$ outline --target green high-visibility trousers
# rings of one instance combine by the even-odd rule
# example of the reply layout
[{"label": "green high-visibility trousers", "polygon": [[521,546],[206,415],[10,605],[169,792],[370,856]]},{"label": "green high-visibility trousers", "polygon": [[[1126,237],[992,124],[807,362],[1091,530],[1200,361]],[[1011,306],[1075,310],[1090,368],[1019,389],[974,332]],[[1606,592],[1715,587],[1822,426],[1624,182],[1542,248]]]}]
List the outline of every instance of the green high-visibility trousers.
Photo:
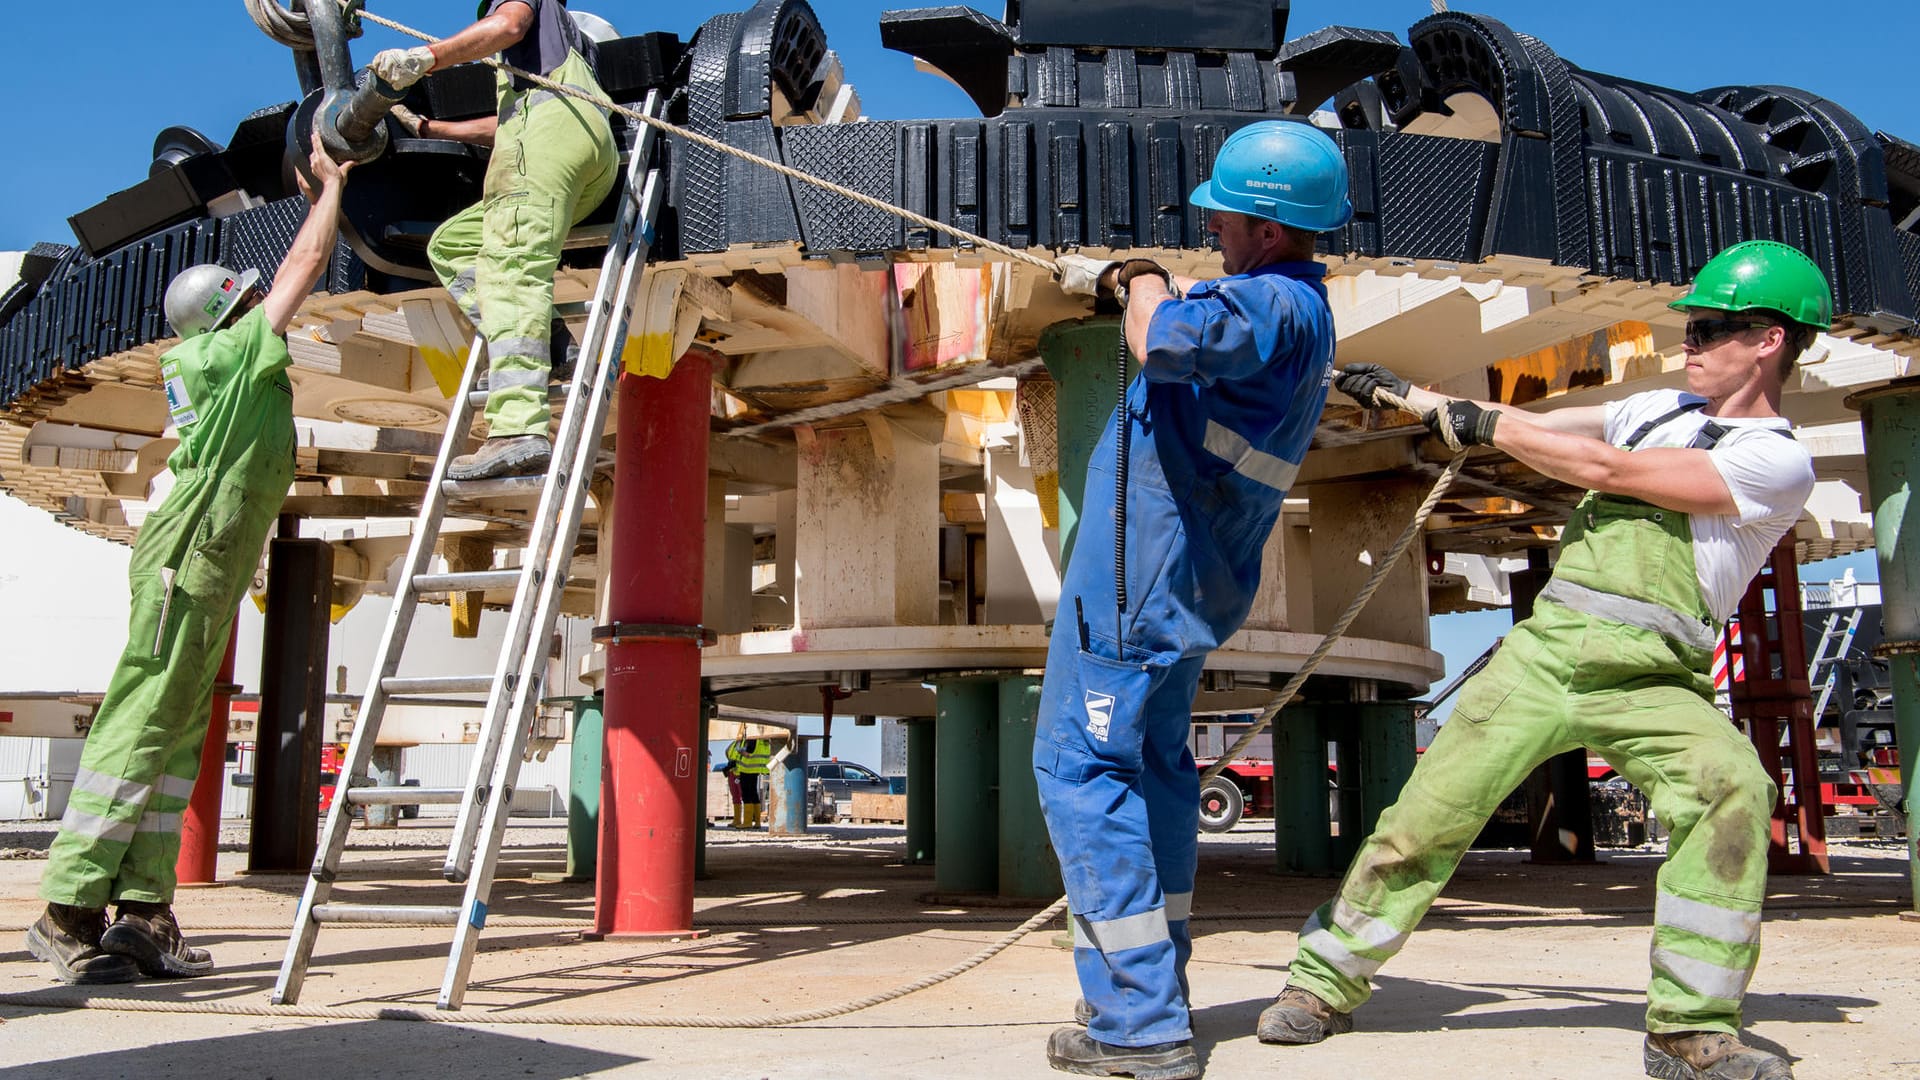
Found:
[{"label": "green high-visibility trousers", "polygon": [[[606,114],[587,103],[543,90],[515,92],[506,74],[500,74],[501,116],[480,202],[445,221],[429,240],[429,258],[440,280],[488,343],[490,382],[486,413],[490,436],[546,435],[551,415],[547,392],[554,276],[569,229],[603,202],[617,177],[618,158]],[[587,63],[576,52],[549,77],[604,98]]]},{"label": "green high-visibility trousers", "polygon": [[[1542,598],[1533,616],[1515,627],[1485,670],[1468,683],[1454,712],[1351,864],[1335,898],[1316,912],[1302,931],[1288,980],[1346,1012],[1368,1000],[1371,976],[1400,949],[1492,812],[1537,765],[1562,752],[1586,746],[1646,794],[1670,834],[1668,857],[1658,876],[1646,1023],[1650,1032],[1739,1030],[1741,1000],[1758,957],[1774,784],[1747,738],[1713,705],[1707,648],[1643,627]],[[1699,593],[1686,516],[1634,502],[1590,495],[1572,515],[1553,580],[1578,585],[1576,604],[1656,625],[1671,611],[1670,633],[1711,624]]]},{"label": "green high-visibility trousers", "polygon": [[[184,470],[161,508],[146,518],[135,544],[129,571],[132,600],[128,639],[86,741],[65,816],[42,878],[41,896],[53,902],[97,909],[118,900],[172,903],[182,818],[193,790],[209,718],[210,698],[235,615],[292,475],[289,458],[277,484],[268,481],[266,493],[211,470]],[[169,590],[160,570],[178,564]]]}]

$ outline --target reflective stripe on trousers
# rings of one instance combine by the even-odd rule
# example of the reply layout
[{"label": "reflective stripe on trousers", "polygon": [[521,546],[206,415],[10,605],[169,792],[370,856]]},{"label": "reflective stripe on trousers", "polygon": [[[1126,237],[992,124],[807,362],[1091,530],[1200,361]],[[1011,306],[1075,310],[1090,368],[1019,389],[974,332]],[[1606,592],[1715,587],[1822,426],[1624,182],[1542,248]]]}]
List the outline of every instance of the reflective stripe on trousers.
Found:
[{"label": "reflective stripe on trousers", "polygon": [[[1670,830],[1669,854],[1659,873],[1647,1015],[1648,1031],[1738,1031],[1741,999],[1757,957],[1770,819],[1776,789],[1750,743],[1711,703],[1711,683],[1703,672],[1711,654],[1636,626],[1547,602],[1514,629],[1487,667],[1464,686],[1453,713],[1350,866],[1335,898],[1304,927],[1288,979],[1346,1012],[1367,1001],[1372,976],[1397,952],[1498,804],[1540,763],[1565,750],[1588,747],[1649,796],[1656,815]],[[1663,607],[1701,609],[1684,515],[1670,515],[1659,532],[1636,526],[1611,532],[1604,514],[1633,518],[1636,510],[1602,510],[1561,564],[1597,577],[1602,564],[1619,580],[1647,584]]]}]

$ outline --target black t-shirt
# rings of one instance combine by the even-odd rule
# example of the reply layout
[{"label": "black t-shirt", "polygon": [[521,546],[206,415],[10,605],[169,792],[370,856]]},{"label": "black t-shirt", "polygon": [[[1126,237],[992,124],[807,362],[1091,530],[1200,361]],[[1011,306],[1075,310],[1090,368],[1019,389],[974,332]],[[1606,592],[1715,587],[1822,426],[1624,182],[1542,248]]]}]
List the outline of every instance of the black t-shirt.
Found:
[{"label": "black t-shirt", "polygon": [[[490,0],[484,15],[491,15],[507,4],[522,4],[534,10],[534,22],[522,40],[502,51],[502,60],[511,66],[549,76],[564,63],[570,51],[578,51],[590,66],[596,59],[594,42],[578,30],[561,0]],[[516,89],[527,89],[516,76]]]}]

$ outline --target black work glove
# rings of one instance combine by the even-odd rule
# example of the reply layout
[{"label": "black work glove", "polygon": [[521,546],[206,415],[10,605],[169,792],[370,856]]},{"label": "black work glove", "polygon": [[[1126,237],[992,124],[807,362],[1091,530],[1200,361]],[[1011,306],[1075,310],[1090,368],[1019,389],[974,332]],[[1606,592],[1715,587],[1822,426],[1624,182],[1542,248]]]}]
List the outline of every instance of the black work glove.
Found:
[{"label": "black work glove", "polygon": [[1384,390],[1404,402],[1411,391],[1411,383],[1382,365],[1371,363],[1350,363],[1334,379],[1334,387],[1368,408],[1389,408],[1398,406],[1377,398],[1376,391]]},{"label": "black work glove", "polygon": [[1445,404],[1423,416],[1423,423],[1452,450],[1458,452],[1475,445],[1493,445],[1495,427],[1500,415],[1497,410],[1485,409],[1471,401],[1463,399],[1450,399]]},{"label": "black work glove", "polygon": [[1150,259],[1134,258],[1122,263],[1116,273],[1116,296],[1124,307],[1129,301],[1129,292],[1132,281],[1143,276],[1157,277],[1163,280],[1169,293],[1175,292],[1171,273],[1158,263]]}]

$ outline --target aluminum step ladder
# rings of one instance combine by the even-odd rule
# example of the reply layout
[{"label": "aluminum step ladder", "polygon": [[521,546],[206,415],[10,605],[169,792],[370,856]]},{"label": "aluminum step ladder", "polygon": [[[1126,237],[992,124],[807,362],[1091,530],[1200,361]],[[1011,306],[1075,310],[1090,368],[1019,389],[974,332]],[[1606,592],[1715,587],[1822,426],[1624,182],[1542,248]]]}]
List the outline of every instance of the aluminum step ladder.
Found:
[{"label": "aluminum step ladder", "polygon": [[[547,648],[558,618],[571,558],[594,474],[632,314],[667,182],[652,162],[657,137],[652,126],[638,124],[595,296],[590,304],[577,368],[565,389],[565,402],[547,475],[464,482],[447,480],[450,461],[464,451],[473,421],[487,398],[473,386],[485,360],[485,340],[476,337],[418,518],[394,602],[340,773],[347,785],[328,813],[271,999],[275,1004],[297,1003],[321,925],[335,923],[454,927],[454,936],[438,999],[440,1009],[460,1009],[488,904],[518,773],[546,676]],[[447,803],[460,806],[442,875],[466,887],[459,906],[345,904],[329,902],[346,844],[353,806]],[[388,704],[442,694],[487,694],[473,760],[465,788],[371,787],[366,778]],[[503,643],[490,675],[412,677],[398,674],[409,631],[420,598],[510,587],[516,590]],[[455,573],[431,573],[443,522],[457,505],[486,517],[488,504],[538,497],[519,568]],[[661,97],[656,90],[645,99],[646,115],[659,116]],[[577,314],[578,305],[560,305],[561,315]]]},{"label": "aluminum step ladder", "polygon": [[[1812,714],[1817,726],[1838,683],[1841,663],[1848,655],[1864,610],[1856,606],[1841,625],[1842,612],[1837,609],[1830,613],[1823,627],[1822,635],[1808,670],[1808,685],[1819,687]],[[1837,647],[1829,654],[1829,646],[1836,643]]]}]

